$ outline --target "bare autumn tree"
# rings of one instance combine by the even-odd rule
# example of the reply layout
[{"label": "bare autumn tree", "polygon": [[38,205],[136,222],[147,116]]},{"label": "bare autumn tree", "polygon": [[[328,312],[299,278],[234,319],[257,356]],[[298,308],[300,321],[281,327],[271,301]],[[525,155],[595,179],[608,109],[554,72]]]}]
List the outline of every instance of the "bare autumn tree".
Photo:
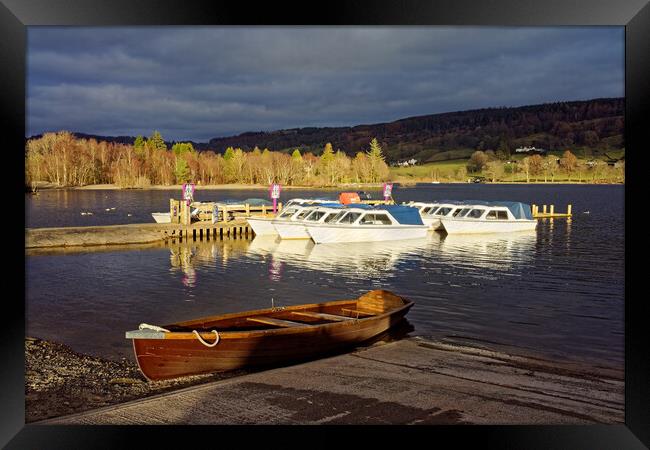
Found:
[{"label": "bare autumn tree", "polygon": [[536,154],[537,155],[532,155],[529,160],[529,170],[531,175],[537,176],[542,173],[543,169],[543,160],[541,156]]},{"label": "bare autumn tree", "polygon": [[526,182],[529,183],[530,181],[530,174],[531,170],[530,157],[527,157],[523,158],[519,166],[526,176]]},{"label": "bare autumn tree", "polygon": [[492,182],[495,182],[503,176],[504,172],[504,165],[502,161],[498,160],[493,160],[495,161],[490,161],[486,163],[485,169],[485,173],[489,176]]},{"label": "bare autumn tree", "polygon": [[576,156],[572,154],[569,150],[566,150],[563,155],[560,159],[560,165],[562,169],[566,172],[569,178],[569,181],[571,181],[571,176],[573,172],[575,172],[578,166],[578,161]]},{"label": "bare autumn tree", "polygon": [[545,182],[547,181],[547,177],[550,176],[551,178],[551,182],[554,182],[555,175],[559,168],[559,162],[558,164],[559,158],[553,155],[548,155],[544,160],[543,167],[545,178]]},{"label": "bare autumn tree", "polygon": [[475,151],[471,156],[467,164],[467,171],[475,173],[481,171],[484,167],[488,161],[488,157],[485,152],[481,151]]}]

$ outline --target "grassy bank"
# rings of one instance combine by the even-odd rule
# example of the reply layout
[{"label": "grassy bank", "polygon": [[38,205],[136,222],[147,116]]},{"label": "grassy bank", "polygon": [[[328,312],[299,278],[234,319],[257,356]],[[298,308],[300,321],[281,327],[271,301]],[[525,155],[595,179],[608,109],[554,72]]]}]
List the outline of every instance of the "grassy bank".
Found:
[{"label": "grassy bank", "polygon": [[[506,169],[493,180],[493,175],[486,169],[476,172],[467,172],[468,159],[455,159],[405,167],[390,167],[390,179],[396,182],[407,184],[422,182],[427,183],[434,181],[445,182],[466,182],[470,179],[477,177],[483,178],[485,182],[512,183],[555,183],[612,184],[619,184],[624,183],[624,169],[607,166],[601,161],[599,166],[594,169],[588,167],[588,160],[578,160],[578,169],[569,174],[559,170],[553,174],[535,173],[527,174],[519,170],[514,171]],[[512,158],[519,166],[524,157],[519,155]]]}]

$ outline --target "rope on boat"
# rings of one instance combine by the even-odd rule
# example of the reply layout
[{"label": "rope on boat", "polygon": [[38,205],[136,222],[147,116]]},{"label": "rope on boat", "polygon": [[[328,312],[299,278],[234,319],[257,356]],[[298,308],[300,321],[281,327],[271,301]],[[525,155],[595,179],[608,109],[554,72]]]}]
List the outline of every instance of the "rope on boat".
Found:
[{"label": "rope on boat", "polygon": [[215,334],[216,338],[214,343],[210,344],[204,340],[203,339],[197,331],[195,330],[192,331],[193,333],[201,343],[207,347],[213,347],[217,345],[220,340],[220,338],[219,334],[216,329],[215,331],[214,329],[210,331]]},{"label": "rope on boat", "polygon": [[158,326],[142,323],[138,326],[140,330],[145,329],[162,332],[168,332],[170,331],[166,329]]}]

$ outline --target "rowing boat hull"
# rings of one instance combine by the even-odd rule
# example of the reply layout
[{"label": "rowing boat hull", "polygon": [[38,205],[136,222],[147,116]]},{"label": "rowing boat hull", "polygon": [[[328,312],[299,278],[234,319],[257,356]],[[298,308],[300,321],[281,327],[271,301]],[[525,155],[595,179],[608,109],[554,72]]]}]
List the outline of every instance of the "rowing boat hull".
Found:
[{"label": "rowing boat hull", "polygon": [[[189,333],[160,333],[164,338],[145,339],[141,338],[132,339],[135,355],[141,371],[149,380],[159,380],[206,373],[236,370],[245,368],[277,365],[298,362],[353,347],[371,339],[385,332],[403,319],[413,303],[407,300],[403,305],[370,317],[350,318],[343,321],[315,325],[248,331],[220,332],[217,344],[209,348]],[[203,331],[201,335],[208,344],[215,342],[215,334]],[[287,307],[282,310],[290,312],[297,307]]]},{"label": "rowing boat hull", "polygon": [[157,380],[204,373],[227,371],[251,367],[266,366],[304,360],[350,347],[368,340],[388,330],[404,316],[405,312],[401,314],[367,322],[360,320],[355,323],[331,324],[327,329],[292,332],[294,330],[280,330],[284,333],[270,336],[231,338],[222,333],[219,343],[214,348],[208,348],[195,339],[169,339],[159,340],[133,339],[133,346],[140,369],[149,380]]}]

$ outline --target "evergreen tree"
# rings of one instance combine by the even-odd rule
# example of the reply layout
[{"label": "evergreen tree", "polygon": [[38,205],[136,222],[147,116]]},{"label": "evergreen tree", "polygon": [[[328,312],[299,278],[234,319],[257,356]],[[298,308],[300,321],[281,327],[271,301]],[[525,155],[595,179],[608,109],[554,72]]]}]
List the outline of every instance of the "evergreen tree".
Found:
[{"label": "evergreen tree", "polygon": [[225,152],[223,156],[224,160],[228,161],[234,157],[234,150],[232,147],[228,147]]},{"label": "evergreen tree", "polygon": [[383,154],[382,149],[376,138],[373,138],[370,143],[370,148],[368,152],[368,156],[372,162],[379,162],[377,161],[385,162],[385,158]]},{"label": "evergreen tree", "polygon": [[302,156],[299,150],[300,149],[295,149],[292,154],[292,160],[297,162],[301,162],[302,160]]},{"label": "evergreen tree", "polygon": [[324,148],[323,152],[321,156],[321,162],[325,163],[329,163],[330,162],[334,159],[334,154],[333,150],[332,145],[331,143],[327,143]]},{"label": "evergreen tree", "polygon": [[153,133],[150,137],[147,142],[151,148],[159,150],[167,150],[167,147],[160,133],[156,130],[155,129]]},{"label": "evergreen tree", "polygon": [[145,156],[145,141],[143,137],[144,136],[138,135],[135,140],[133,145],[134,147],[134,151],[137,156],[141,158]]}]

